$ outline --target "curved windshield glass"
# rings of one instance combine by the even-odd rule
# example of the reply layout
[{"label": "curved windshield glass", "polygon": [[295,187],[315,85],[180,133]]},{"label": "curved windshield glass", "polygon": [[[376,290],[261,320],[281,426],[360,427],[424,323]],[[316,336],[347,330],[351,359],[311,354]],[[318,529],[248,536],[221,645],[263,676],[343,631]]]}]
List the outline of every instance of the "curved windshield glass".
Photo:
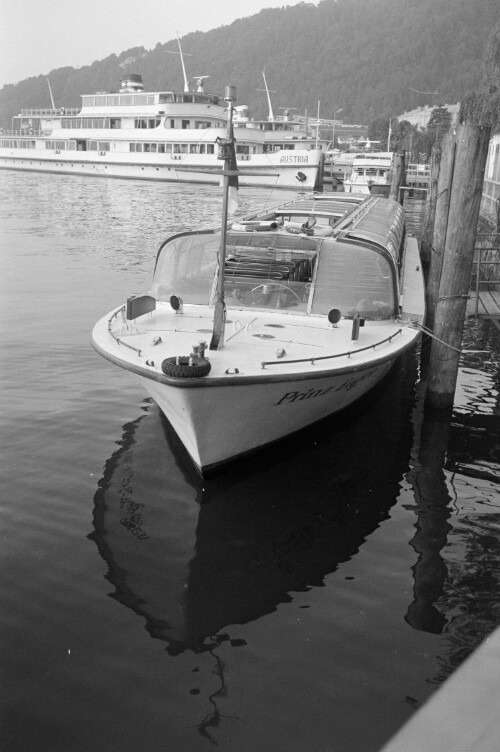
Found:
[{"label": "curved windshield glass", "polygon": [[[291,235],[283,239],[281,235],[261,233],[256,237],[248,233],[240,235],[229,235],[226,245],[226,257],[224,275],[224,288],[226,307],[272,308],[291,309],[306,312],[312,281],[316,252],[300,246],[312,243]],[[174,237],[161,249],[155,271],[151,293],[160,301],[169,301],[171,295],[180,296],[185,304],[208,304],[213,301],[217,274],[220,235],[212,233],[194,233]],[[316,242],[311,245],[316,249]]]},{"label": "curved windshield glass", "polygon": [[212,233],[190,233],[184,235],[176,236],[167,242],[160,251],[155,270],[152,288],[152,293],[159,301],[169,301],[171,295],[180,296],[185,303],[198,304],[209,304],[213,287],[217,264],[217,256],[220,244],[220,235]]}]

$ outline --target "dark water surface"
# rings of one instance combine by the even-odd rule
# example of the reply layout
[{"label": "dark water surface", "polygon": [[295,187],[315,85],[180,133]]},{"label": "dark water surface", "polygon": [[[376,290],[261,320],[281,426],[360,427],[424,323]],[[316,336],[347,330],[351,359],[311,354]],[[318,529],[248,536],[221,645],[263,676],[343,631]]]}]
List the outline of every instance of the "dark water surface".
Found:
[{"label": "dark water surface", "polygon": [[[193,471],[164,418],[130,375],[104,362],[88,345],[94,321],[132,293],[147,290],[157,247],[169,231],[188,227],[197,212],[210,225],[220,213],[220,195],[216,188],[183,188],[125,181],[0,172],[1,334],[0,598],[1,752],[197,752],[217,747],[228,752],[375,752],[499,623],[500,499],[499,333],[488,324],[468,321],[463,356],[452,421],[423,413],[425,369],[417,352],[400,361],[380,388],[352,410],[202,482]],[[283,196],[249,190],[242,193],[246,207],[276,203]]]}]

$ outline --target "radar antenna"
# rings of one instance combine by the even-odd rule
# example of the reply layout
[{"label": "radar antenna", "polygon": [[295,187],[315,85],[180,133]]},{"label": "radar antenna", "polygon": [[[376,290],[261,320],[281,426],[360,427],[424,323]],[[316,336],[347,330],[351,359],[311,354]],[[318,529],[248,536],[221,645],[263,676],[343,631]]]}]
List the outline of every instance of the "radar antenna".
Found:
[{"label": "radar antenna", "polygon": [[208,75],[204,75],[202,76],[194,76],[193,78],[196,82],[196,91],[199,92],[204,93],[204,86],[203,81],[211,77]]}]

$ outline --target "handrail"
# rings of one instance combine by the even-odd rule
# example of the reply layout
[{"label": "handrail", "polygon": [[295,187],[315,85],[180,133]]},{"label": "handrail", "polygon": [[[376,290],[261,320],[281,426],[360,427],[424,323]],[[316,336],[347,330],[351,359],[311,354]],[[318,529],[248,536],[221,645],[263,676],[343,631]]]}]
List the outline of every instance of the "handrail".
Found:
[{"label": "handrail", "polygon": [[138,357],[142,357],[142,350],[133,346],[122,340],[112,332],[111,328],[112,320],[117,317],[119,313],[124,313],[126,309],[126,306],[122,306],[122,307],[116,310],[111,316],[108,321],[108,332],[113,338],[117,343],[118,345],[122,345],[138,353]]},{"label": "handrail", "polygon": [[337,358],[354,355],[358,353],[373,349],[387,342],[391,342],[394,337],[402,333],[403,329],[400,329],[393,334],[383,340],[368,346],[354,350],[332,355],[314,357],[310,358],[306,358],[287,360],[265,361],[261,362],[262,370],[268,365],[286,365],[298,363],[310,363],[314,365],[316,361]]}]

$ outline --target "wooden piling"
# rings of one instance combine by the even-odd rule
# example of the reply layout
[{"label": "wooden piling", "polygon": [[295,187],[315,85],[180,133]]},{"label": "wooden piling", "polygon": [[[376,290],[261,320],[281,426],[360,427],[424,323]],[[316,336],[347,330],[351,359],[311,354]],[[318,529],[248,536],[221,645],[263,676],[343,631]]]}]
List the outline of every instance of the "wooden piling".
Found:
[{"label": "wooden piling", "polygon": [[471,125],[460,125],[456,137],[456,154],[452,181],[440,284],[435,310],[434,335],[432,343],[426,398],[426,404],[435,408],[448,408],[453,405],[459,362],[463,326],[465,318],[474,254],[475,240],[490,133],[490,127]]},{"label": "wooden piling", "polygon": [[424,212],[421,246],[421,257],[424,269],[428,271],[430,264],[433,242],[433,235],[435,218],[437,190],[441,159],[442,150],[440,144],[432,148],[430,162],[430,173],[427,196]]},{"label": "wooden piling", "polygon": [[443,139],[441,146],[441,153],[435,199],[435,206],[431,238],[429,264],[426,289],[426,303],[427,309],[426,324],[429,329],[434,330],[435,308],[438,297],[448,221],[450,201],[456,151],[456,135],[451,129]]},{"label": "wooden piling", "polygon": [[404,183],[405,167],[405,151],[402,152],[398,152],[394,155],[391,182],[389,193],[389,198],[392,198],[401,203],[404,201],[400,193],[400,186]]}]

